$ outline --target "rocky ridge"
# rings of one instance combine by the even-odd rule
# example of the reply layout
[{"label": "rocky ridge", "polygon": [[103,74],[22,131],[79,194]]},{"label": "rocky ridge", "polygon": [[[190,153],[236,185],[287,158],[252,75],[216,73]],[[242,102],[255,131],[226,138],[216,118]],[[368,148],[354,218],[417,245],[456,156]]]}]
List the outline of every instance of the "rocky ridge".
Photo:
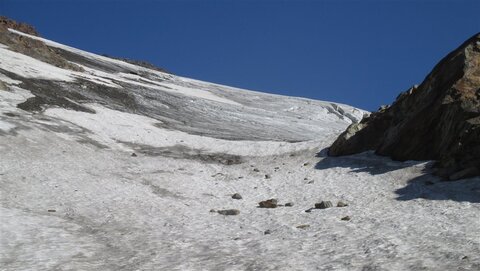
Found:
[{"label": "rocky ridge", "polygon": [[392,105],[384,107],[366,117],[359,123],[352,124],[337,139],[329,149],[329,155],[334,156],[348,155],[373,149],[377,155],[389,156],[395,160],[437,160],[435,167],[436,174],[453,180],[480,175],[480,34],[476,34],[439,62],[419,86],[415,86],[400,94]]}]

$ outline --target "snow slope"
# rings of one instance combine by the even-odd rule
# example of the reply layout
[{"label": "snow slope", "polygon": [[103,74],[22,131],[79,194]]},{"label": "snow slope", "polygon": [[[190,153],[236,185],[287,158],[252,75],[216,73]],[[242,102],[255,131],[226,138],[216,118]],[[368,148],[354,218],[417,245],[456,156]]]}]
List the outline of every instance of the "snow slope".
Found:
[{"label": "snow slope", "polygon": [[[0,46],[0,220],[0,270],[13,270],[480,270],[480,183],[478,179],[444,182],[428,174],[429,162],[397,162],[368,153],[342,158],[325,157],[325,150],[340,132],[367,112],[346,105],[253,92],[171,75],[89,53],[36,37],[84,69],[83,73],[65,70],[12,51],[6,46]],[[282,203],[293,202],[294,206],[271,209],[258,208],[258,202],[275,197]],[[322,200],[345,201],[349,206],[306,211]],[[16,106],[39,96],[44,97],[40,110],[22,110]],[[240,209],[240,215],[224,216],[209,210]],[[242,200],[231,199],[233,193],[241,193]],[[349,215],[350,221],[340,220]]]}]

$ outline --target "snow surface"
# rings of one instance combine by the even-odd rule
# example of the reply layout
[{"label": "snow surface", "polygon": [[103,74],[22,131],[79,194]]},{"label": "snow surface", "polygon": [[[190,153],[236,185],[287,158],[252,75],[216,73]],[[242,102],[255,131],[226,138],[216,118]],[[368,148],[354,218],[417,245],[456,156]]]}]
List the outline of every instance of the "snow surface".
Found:
[{"label": "snow surface", "polygon": [[29,78],[40,78],[49,80],[72,81],[73,79],[70,72],[67,70],[59,68],[49,64],[30,57],[10,50],[5,48],[5,46],[0,46],[0,53],[1,56],[0,61],[0,68],[17,74],[24,77]]},{"label": "snow surface", "polygon": [[[428,174],[429,162],[398,162],[368,153],[338,158],[326,157],[325,150],[340,132],[366,112],[348,106],[312,100],[262,94],[169,75],[168,83],[179,88],[200,89],[239,105],[190,96],[192,107],[204,108],[201,120],[207,122],[216,117],[220,122],[211,122],[211,131],[198,127],[200,133],[218,134],[229,123],[243,124],[238,140],[230,140],[179,131],[153,117],[114,109],[107,105],[95,103],[83,104],[96,113],[80,112],[52,106],[43,112],[26,112],[15,106],[33,95],[17,81],[0,74],[0,78],[9,88],[0,91],[0,269],[5,271],[30,270],[480,270],[480,178],[445,183]],[[116,73],[100,75],[100,70],[87,70],[72,77],[71,71],[43,74],[35,60],[7,52],[0,54],[1,67],[25,78],[38,77],[60,80],[91,76],[99,84],[118,84],[119,77],[129,81],[143,80],[140,84],[161,85],[164,81]],[[304,132],[309,140],[295,143],[278,140],[246,140],[248,133],[254,133],[259,123],[267,134],[275,129],[285,129],[285,133]],[[305,212],[320,200],[344,201],[350,206]],[[295,206],[270,209],[257,208],[258,202],[275,197],[282,203],[293,202]],[[209,210],[240,209],[238,216],[224,216]],[[69,49],[98,61],[115,61],[74,49]],[[173,99],[160,110],[169,110],[177,105]],[[220,110],[226,106],[236,108],[229,115]],[[243,200],[231,199],[233,193],[241,193]],[[340,219],[350,215],[350,222]]]}]

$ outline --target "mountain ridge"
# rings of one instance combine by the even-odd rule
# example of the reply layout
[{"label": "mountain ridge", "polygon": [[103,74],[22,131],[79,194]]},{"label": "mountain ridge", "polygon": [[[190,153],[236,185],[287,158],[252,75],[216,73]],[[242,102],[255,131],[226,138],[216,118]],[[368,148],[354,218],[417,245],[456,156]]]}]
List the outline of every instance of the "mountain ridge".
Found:
[{"label": "mountain ridge", "polygon": [[[367,112],[347,105],[250,91],[172,75],[101,56],[8,28],[0,36],[7,44],[0,41],[0,235],[0,264],[2,271],[53,270],[87,270],[118,271],[147,270],[390,270],[480,270],[479,214],[480,210],[480,182],[475,178],[444,182],[428,173],[432,162],[396,161],[368,152],[342,157],[330,157],[326,155],[329,146],[351,123],[359,121]],[[39,47],[26,48],[30,43]],[[61,63],[71,64],[72,69]]]},{"label": "mountain ridge", "polygon": [[477,33],[441,60],[419,86],[415,86],[399,95],[392,105],[373,113],[358,124],[352,124],[332,145],[328,154],[335,156],[351,154],[369,150],[374,150],[377,154],[388,156],[400,161],[411,160],[438,160],[436,173],[453,180],[480,174],[480,136],[479,132],[480,103],[480,33]]}]

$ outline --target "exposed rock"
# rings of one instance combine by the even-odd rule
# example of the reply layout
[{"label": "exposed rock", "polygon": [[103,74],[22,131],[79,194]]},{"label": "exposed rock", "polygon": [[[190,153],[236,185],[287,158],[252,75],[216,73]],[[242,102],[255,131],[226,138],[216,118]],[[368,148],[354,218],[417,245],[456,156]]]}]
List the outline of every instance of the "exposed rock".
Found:
[{"label": "exposed rock", "polygon": [[209,213],[210,212],[211,213],[215,213],[218,212],[214,209],[210,209]]},{"label": "exposed rock", "polygon": [[10,50],[29,56],[58,67],[78,71],[83,71],[83,68],[66,60],[56,52],[56,49],[48,46],[41,41],[33,39],[29,37],[10,32],[8,29],[13,29],[31,35],[38,36],[38,34],[32,26],[24,23],[19,23],[6,17],[0,16],[0,43],[8,46]]},{"label": "exposed rock", "polygon": [[254,168],[253,170],[254,172],[258,172],[261,171],[257,168]]},{"label": "exposed rock", "polygon": [[0,80],[0,90],[7,90],[8,86],[7,88],[7,84]]},{"label": "exposed rock", "polygon": [[238,200],[242,199],[242,196],[238,193],[236,193],[232,195],[232,199],[237,199]]},{"label": "exposed rock", "polygon": [[270,179],[271,177],[271,175],[267,174],[265,175],[265,179]]},{"label": "exposed rock", "polygon": [[28,24],[24,23],[19,23],[15,21],[4,16],[0,16],[0,25],[6,28],[10,28],[28,34],[36,36],[39,36],[39,34],[34,27]]},{"label": "exposed rock", "polygon": [[284,206],[286,207],[290,207],[294,206],[294,203],[290,202],[287,203],[286,202]]},{"label": "exposed rock", "polygon": [[315,208],[318,209],[324,209],[333,207],[333,205],[331,201],[322,201],[319,203],[315,203]]},{"label": "exposed rock", "polygon": [[240,211],[236,209],[227,209],[223,210],[219,210],[216,212],[222,215],[239,215],[240,213]]},{"label": "exposed rock", "polygon": [[264,231],[264,234],[267,235],[267,234],[271,234],[271,230],[267,229],[269,230]]},{"label": "exposed rock", "polygon": [[259,207],[262,208],[277,208],[278,204],[278,203],[277,199],[270,199],[263,201],[259,202]]},{"label": "exposed rock", "polygon": [[344,221],[349,221],[351,219],[350,216],[344,216],[346,217],[342,217],[341,220]]},{"label": "exposed rock", "polygon": [[308,213],[309,213],[315,208],[310,208],[306,210],[304,211]]},{"label": "exposed rock", "polygon": [[133,157],[137,157],[137,154],[136,153],[132,153],[131,156]]},{"label": "exposed rock", "polygon": [[348,204],[344,202],[340,201],[337,203],[337,207],[344,207],[348,206]]},{"label": "exposed rock", "polygon": [[444,170],[436,170],[437,174],[450,179],[456,179],[480,175],[480,164],[480,34],[476,34],[438,63],[432,71],[419,86],[414,86],[407,91],[400,94],[391,106],[385,107],[365,118],[359,123],[350,125],[345,132],[340,135],[330,148],[328,153],[332,156],[348,155],[370,150],[374,150],[376,154],[389,156],[396,160],[438,160],[437,167]]},{"label": "exposed rock", "polygon": [[304,224],[296,226],[296,228],[301,229],[305,229],[310,227],[311,226],[307,224]]},{"label": "exposed rock", "polygon": [[47,210],[47,212],[56,212],[56,210],[54,209],[51,209]]},{"label": "exposed rock", "polygon": [[306,183],[308,184],[313,184],[314,182],[314,180],[311,180]]}]

